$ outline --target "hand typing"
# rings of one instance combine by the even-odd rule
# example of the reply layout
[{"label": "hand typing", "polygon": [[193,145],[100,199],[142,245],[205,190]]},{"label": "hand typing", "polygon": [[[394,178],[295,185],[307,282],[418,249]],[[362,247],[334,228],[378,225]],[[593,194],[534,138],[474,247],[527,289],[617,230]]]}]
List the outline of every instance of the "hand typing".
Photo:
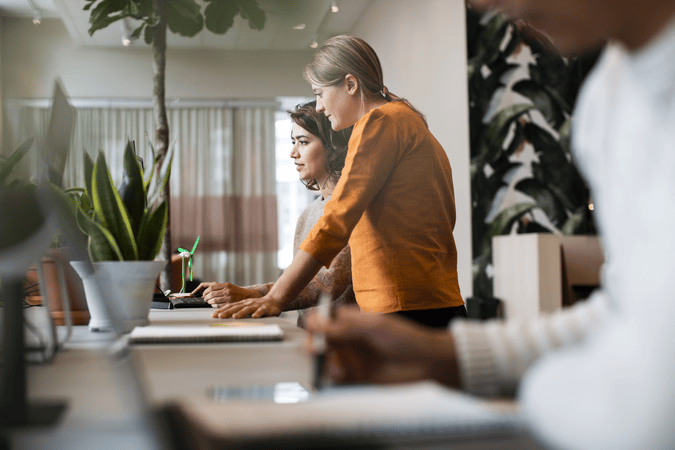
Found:
[{"label": "hand typing", "polygon": [[252,298],[234,303],[228,303],[223,305],[211,315],[215,318],[233,318],[238,319],[250,316],[254,318],[258,318],[268,316],[279,316],[282,310],[274,300],[266,296],[259,298]]},{"label": "hand typing", "polygon": [[219,308],[225,305],[248,299],[262,297],[258,291],[241,287],[230,283],[205,282],[200,284],[192,293],[197,296],[201,291],[203,299],[215,308]]}]

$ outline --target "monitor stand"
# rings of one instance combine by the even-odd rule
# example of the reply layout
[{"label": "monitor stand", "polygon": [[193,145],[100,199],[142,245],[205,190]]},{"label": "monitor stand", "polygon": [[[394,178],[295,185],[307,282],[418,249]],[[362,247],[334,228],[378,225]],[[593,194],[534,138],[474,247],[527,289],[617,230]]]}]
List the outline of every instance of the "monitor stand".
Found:
[{"label": "monitor stand", "polygon": [[22,282],[16,279],[12,280],[3,280],[2,287],[2,296],[4,311],[4,320],[2,340],[4,347],[0,377],[0,429],[21,427],[46,426],[56,424],[67,407],[67,402],[29,402],[27,398],[26,365],[25,356]]}]

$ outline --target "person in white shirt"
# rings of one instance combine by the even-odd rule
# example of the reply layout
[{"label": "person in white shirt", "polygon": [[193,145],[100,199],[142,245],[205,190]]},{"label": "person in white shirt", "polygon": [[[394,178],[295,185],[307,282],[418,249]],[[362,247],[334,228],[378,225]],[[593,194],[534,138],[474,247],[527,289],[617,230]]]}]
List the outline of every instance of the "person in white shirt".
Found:
[{"label": "person in white shirt", "polygon": [[335,380],[382,382],[434,378],[450,386],[486,396],[517,392],[519,402],[532,431],[554,448],[675,449],[675,223],[675,2],[670,0],[471,0],[478,8],[495,8],[547,34],[563,55],[578,54],[609,40],[598,64],[582,88],[573,121],[573,149],[576,161],[589,184],[595,206],[595,216],[605,252],[602,287],[586,302],[534,321],[474,323],[458,321],[451,325],[450,332],[426,330],[404,321],[343,310],[334,321],[325,322],[316,317],[310,318],[309,329],[326,332],[332,350],[328,372]]}]

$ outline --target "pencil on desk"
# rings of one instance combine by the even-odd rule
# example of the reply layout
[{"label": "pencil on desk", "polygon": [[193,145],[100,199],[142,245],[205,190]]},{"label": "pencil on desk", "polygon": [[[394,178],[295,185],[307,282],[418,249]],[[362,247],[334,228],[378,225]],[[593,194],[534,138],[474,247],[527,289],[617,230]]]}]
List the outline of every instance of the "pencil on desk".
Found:
[{"label": "pencil on desk", "polygon": [[[312,337],[312,348],[313,346],[315,360],[314,361],[313,386],[315,390],[321,389],[323,385],[323,369],[325,357],[326,345],[325,337],[323,333],[315,333]],[[324,320],[328,320],[330,317],[330,309],[331,299],[328,294],[324,292],[320,296],[317,308],[317,312]]]}]

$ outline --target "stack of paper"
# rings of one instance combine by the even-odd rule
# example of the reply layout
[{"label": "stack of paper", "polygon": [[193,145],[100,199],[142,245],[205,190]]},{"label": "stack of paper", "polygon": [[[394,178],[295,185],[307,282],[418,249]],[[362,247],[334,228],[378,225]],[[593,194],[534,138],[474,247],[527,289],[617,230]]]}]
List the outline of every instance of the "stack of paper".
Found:
[{"label": "stack of paper", "polygon": [[129,343],[168,343],[201,342],[246,341],[269,341],[280,340],[284,337],[281,328],[275,324],[239,324],[230,326],[222,323],[216,323],[209,326],[163,326],[155,325],[135,327],[129,335]]}]

